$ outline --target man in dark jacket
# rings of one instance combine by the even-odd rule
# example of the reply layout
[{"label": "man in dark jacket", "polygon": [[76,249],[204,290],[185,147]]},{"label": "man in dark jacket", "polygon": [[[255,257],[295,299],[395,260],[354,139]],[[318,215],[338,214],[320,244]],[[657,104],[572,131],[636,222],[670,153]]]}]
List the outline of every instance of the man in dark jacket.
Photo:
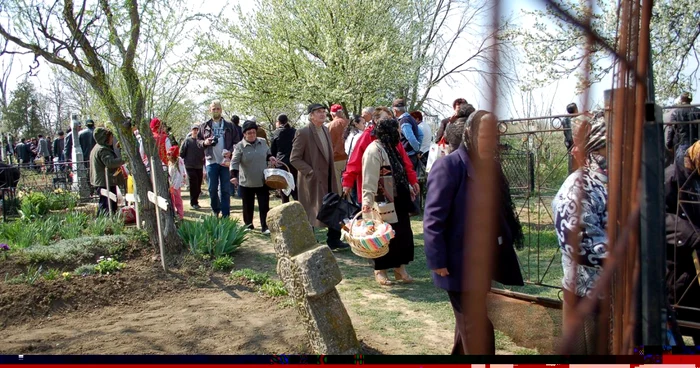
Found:
[{"label": "man in dark jacket", "polygon": [[[273,134],[271,145],[271,154],[277,158],[277,160],[282,162],[287,165],[296,183],[296,179],[298,172],[291,163],[290,160],[294,137],[297,130],[290,126],[287,115],[282,114],[278,116],[277,121],[279,127]],[[282,203],[288,203],[290,196],[296,200],[298,200],[297,189],[295,183],[295,189],[291,192],[289,196],[282,194]]]},{"label": "man in dark jacket", "polygon": [[15,151],[17,155],[19,161],[22,165],[26,166],[30,164],[31,160],[31,146],[27,143],[25,138],[21,138],[20,143],[16,146]]},{"label": "man in dark jacket", "polygon": [[199,125],[193,125],[190,132],[184,140],[180,149],[180,156],[184,161],[187,174],[189,179],[190,201],[190,206],[196,210],[200,209],[198,199],[201,193],[201,188],[203,180],[203,167],[205,159],[204,150],[197,140],[199,133]]},{"label": "man in dark jacket", "polygon": [[[90,175],[90,181],[91,185],[97,188],[97,192],[100,193],[98,208],[98,214],[108,213],[110,206],[108,197],[101,194],[101,189],[107,189],[112,193],[116,194],[117,190],[117,185],[123,187],[125,183],[125,178],[121,168],[124,162],[113,150],[114,136],[112,132],[104,128],[99,128],[95,130],[94,137],[97,143],[89,155]],[[111,200],[111,207],[112,213],[117,213],[117,202]],[[107,173],[104,172],[107,168]]]},{"label": "man in dark jacket", "polygon": [[63,165],[61,165],[65,160],[64,152],[65,142],[64,131],[58,131],[58,137],[53,140],[52,145],[52,151],[54,155],[58,160],[59,166],[58,164],[57,168],[63,169]]},{"label": "man in dark jacket", "polygon": [[[74,133],[69,125],[67,131],[66,136],[64,140],[64,157],[67,162],[73,162],[73,139]],[[78,130],[76,130],[75,135],[77,135],[81,127],[81,123],[79,121],[77,126]]]},{"label": "man in dark jacket", "polygon": [[209,192],[212,211],[217,217],[220,213],[224,217],[230,217],[230,178],[229,167],[221,166],[224,161],[223,150],[227,150],[233,153],[234,142],[240,141],[240,137],[233,124],[227,121],[223,118],[221,104],[219,100],[213,100],[210,106],[211,119],[201,125],[199,131],[197,138],[198,145],[204,148]]},{"label": "man in dark jacket", "polygon": [[[95,124],[91,118],[86,121],[86,128],[80,131],[78,135],[79,144],[81,148],[83,156],[83,160],[87,160],[92,150],[96,143],[94,136]],[[89,163],[87,166],[89,167]]]},{"label": "man in dark jacket", "polygon": [[[676,155],[679,147],[683,145],[689,146],[695,143],[700,137],[700,123],[687,123],[685,124],[672,124],[666,127],[665,142],[666,148],[671,151]],[[692,101],[692,96],[689,92],[685,92],[680,97],[680,105],[672,111],[670,115],[670,122],[674,123],[678,123],[696,121],[700,121],[700,109],[693,107],[686,107],[682,105],[689,105]]]}]

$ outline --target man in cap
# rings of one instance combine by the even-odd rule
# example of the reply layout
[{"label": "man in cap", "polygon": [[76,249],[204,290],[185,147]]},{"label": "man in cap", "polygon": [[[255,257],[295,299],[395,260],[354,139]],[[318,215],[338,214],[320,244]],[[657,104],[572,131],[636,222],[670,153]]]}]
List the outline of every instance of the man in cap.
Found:
[{"label": "man in cap", "polygon": [[333,155],[335,174],[337,179],[337,187],[336,189],[338,193],[342,192],[342,188],[340,179],[345,168],[348,156],[347,155],[344,148],[344,143],[343,134],[348,124],[348,120],[346,118],[341,105],[337,104],[331,106],[331,115],[333,119],[329,125],[328,128],[333,148]]},{"label": "man in cap", "polygon": [[203,181],[203,169],[205,158],[204,150],[201,144],[198,143],[197,139],[199,132],[199,125],[195,124],[191,126],[191,130],[183,142],[180,151],[180,157],[184,160],[187,176],[189,179],[190,203],[191,208],[196,210],[200,209],[198,199],[201,193],[201,188]]},{"label": "man in cap", "polygon": [[[80,145],[83,155],[83,159],[87,160],[92,150],[96,143],[94,136],[95,124],[92,119],[86,119],[86,128],[80,131],[78,134],[79,145]],[[89,162],[85,164],[89,169]]]},{"label": "man in cap", "polygon": [[212,118],[200,126],[197,138],[198,145],[204,148],[208,181],[208,188],[211,206],[213,212],[217,217],[220,213],[224,217],[230,217],[230,177],[229,168],[221,165],[224,160],[223,150],[227,150],[232,153],[236,138],[239,142],[241,137],[237,137],[237,131],[232,124],[224,119],[222,115],[222,108],[219,100],[214,100],[210,105],[210,110]]},{"label": "man in cap", "polygon": [[[335,172],[333,156],[333,149],[329,131],[324,125],[326,118],[326,108],[319,104],[308,105],[309,124],[297,131],[293,141],[290,162],[298,171],[298,181],[297,179],[299,201],[305,209],[310,223],[315,227],[323,227],[327,226],[316,219],[318,213],[321,208],[324,196],[331,192],[338,193],[337,178]],[[348,245],[340,241],[340,231],[328,228],[327,245],[332,249],[348,248]]]}]

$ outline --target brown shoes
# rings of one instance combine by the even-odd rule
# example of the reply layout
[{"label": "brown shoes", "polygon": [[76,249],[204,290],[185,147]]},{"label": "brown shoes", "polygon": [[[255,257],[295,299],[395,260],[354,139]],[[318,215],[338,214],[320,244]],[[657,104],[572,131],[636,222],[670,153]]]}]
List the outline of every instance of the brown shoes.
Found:
[{"label": "brown shoes", "polygon": [[396,281],[400,281],[403,283],[412,283],[414,280],[407,272],[405,268],[406,267],[402,265],[399,269],[394,269],[394,273]]},{"label": "brown shoes", "polygon": [[393,284],[392,283],[388,278],[386,270],[375,270],[374,272],[375,276],[375,280],[381,285],[386,286]]}]

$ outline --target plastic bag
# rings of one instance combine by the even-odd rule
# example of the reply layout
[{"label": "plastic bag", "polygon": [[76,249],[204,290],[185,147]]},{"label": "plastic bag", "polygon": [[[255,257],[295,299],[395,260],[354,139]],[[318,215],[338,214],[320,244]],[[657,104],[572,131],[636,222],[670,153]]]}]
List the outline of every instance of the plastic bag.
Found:
[{"label": "plastic bag", "polygon": [[287,188],[282,190],[285,196],[289,196],[291,192],[295,189],[295,184],[293,175],[287,171],[280,169],[273,168],[269,168],[264,170],[264,178],[266,181],[269,177],[274,175],[281,176],[286,180],[287,184]]},{"label": "plastic bag", "polygon": [[438,144],[432,143],[429,151],[427,163],[425,169],[426,172],[429,172],[433,165],[438,159],[443,157],[448,154],[448,145],[442,139]]}]

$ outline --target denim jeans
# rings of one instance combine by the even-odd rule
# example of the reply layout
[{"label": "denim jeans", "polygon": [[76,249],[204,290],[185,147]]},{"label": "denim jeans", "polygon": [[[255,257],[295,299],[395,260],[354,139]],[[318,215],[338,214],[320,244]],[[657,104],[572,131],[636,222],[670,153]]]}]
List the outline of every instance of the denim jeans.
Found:
[{"label": "denim jeans", "polygon": [[217,163],[215,164],[211,164],[206,166],[208,181],[208,189],[212,211],[217,215],[221,213],[223,217],[229,217],[230,213],[230,196],[231,192],[230,173],[228,168]]}]

